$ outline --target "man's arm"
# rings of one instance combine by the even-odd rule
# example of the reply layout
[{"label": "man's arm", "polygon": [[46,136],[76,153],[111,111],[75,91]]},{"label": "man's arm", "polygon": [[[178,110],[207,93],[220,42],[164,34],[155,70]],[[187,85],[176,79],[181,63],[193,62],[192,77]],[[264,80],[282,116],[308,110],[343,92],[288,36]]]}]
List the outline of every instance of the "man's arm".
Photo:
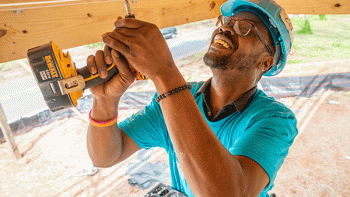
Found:
[{"label": "man's arm", "polygon": [[[119,73],[107,82],[99,85],[90,89],[93,95],[93,105],[91,113],[91,118],[97,121],[102,122],[113,119],[118,114],[118,104],[121,96],[134,81],[134,77],[126,61],[121,57],[119,53],[107,47],[105,47],[104,51],[97,51],[95,55],[88,56],[87,65],[91,73],[94,74],[98,72],[102,78],[107,77],[106,67],[106,63],[110,64],[115,63],[119,71]],[[109,167],[127,158],[141,148],[128,136],[118,128],[117,123],[107,127],[97,127],[89,124],[87,135],[87,147],[89,155],[94,165],[100,167]]]},{"label": "man's arm", "polygon": [[[108,127],[97,127],[90,124],[87,133],[87,146],[89,155],[94,165],[98,167],[110,167],[126,159],[134,153],[140,149],[138,145],[115,124]],[[91,117],[95,120],[109,120],[113,118],[117,113],[117,105],[118,101],[105,101],[95,98],[91,113]]]},{"label": "man's arm", "polygon": [[[160,101],[167,128],[182,170],[191,189],[196,196],[257,196],[268,183],[269,179],[266,173],[259,164],[249,159],[232,155],[222,144],[206,122],[189,90],[183,90],[165,98]],[[158,94],[162,94],[185,84],[186,82],[177,68],[172,58],[169,50],[164,39],[156,26],[151,24],[133,19],[127,19],[123,20],[118,20],[115,24],[116,30],[106,34],[102,37],[105,44],[123,54],[129,62],[139,71],[143,73],[153,81],[156,87]]]}]

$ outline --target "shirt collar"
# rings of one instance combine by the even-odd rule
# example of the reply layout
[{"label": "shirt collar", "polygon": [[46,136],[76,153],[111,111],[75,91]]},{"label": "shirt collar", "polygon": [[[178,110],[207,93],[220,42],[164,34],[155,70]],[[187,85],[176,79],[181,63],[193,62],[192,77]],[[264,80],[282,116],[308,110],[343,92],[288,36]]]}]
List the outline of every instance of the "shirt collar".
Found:
[{"label": "shirt collar", "polygon": [[211,79],[213,78],[209,78],[198,90],[195,95],[195,98],[197,98],[200,94],[205,92],[206,88],[211,84]]},{"label": "shirt collar", "polygon": [[[257,86],[254,86],[254,87],[243,94],[237,99],[229,104],[228,106],[233,104],[236,108],[239,113],[242,113],[249,105],[253,99],[254,96],[257,90]],[[210,86],[212,78],[210,78],[199,88],[195,95],[195,98],[199,96],[202,92],[203,94],[204,97],[206,95],[204,95],[206,91]]]}]

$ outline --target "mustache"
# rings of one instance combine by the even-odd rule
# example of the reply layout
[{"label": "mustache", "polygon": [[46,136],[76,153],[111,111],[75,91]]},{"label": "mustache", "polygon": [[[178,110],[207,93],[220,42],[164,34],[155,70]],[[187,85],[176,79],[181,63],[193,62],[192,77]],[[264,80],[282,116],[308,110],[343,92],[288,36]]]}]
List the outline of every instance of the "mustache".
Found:
[{"label": "mustache", "polygon": [[233,46],[238,48],[238,36],[239,35],[235,34],[237,38],[235,39],[234,40],[233,36],[225,31],[221,32],[217,32],[213,37],[212,35],[212,39],[210,45],[213,44],[214,40],[217,35],[222,35],[229,39],[231,42]]},{"label": "mustache", "polygon": [[213,44],[214,40],[217,35],[222,35],[224,33],[222,32],[218,32],[213,36],[212,37],[210,45]]}]

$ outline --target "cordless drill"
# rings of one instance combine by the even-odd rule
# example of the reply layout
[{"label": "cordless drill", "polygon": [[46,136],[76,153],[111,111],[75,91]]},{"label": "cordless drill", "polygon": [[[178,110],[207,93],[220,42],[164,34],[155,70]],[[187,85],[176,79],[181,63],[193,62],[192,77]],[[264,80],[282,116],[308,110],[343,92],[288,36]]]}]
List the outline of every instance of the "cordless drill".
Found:
[{"label": "cordless drill", "polygon": [[[51,42],[28,50],[28,60],[37,82],[43,95],[45,101],[47,105],[52,112],[77,106],[77,100],[83,96],[83,90],[96,86],[109,80],[119,72],[115,64],[107,65],[108,77],[104,79],[99,76],[99,74],[91,74],[87,67],[87,66],[76,70],[75,64],[71,59],[69,52],[63,53],[56,43],[51,41]],[[135,18],[133,14],[131,14],[129,3],[125,0],[125,3],[127,14],[124,18]],[[149,79],[141,73],[133,69],[132,70],[139,81]]]}]

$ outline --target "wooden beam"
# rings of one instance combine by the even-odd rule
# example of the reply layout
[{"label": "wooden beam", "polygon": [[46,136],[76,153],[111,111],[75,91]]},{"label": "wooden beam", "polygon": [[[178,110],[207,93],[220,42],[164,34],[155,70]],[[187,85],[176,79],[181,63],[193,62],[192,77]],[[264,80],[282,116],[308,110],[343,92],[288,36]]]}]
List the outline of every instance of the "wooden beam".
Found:
[{"label": "wooden beam", "polygon": [[[103,2],[83,3],[79,4],[40,8],[26,9],[19,11],[8,10],[0,12],[0,36],[2,28],[5,33],[0,39],[0,63],[18,59],[25,58],[28,49],[41,45],[50,41],[55,41],[61,48],[65,49],[73,47],[101,41],[101,35],[106,32],[113,30],[113,24],[117,17],[126,15],[124,1],[109,1]],[[160,28],[178,25],[187,23],[216,17],[219,13],[219,7],[225,0],[216,0],[212,1],[204,0],[196,0],[192,2],[181,0],[171,3],[172,1],[155,1],[137,0],[137,3],[131,3],[132,11],[138,19],[155,23]]]},{"label": "wooden beam", "polygon": [[[100,36],[104,33],[113,29],[113,23],[118,16],[123,16],[126,14],[124,0],[26,0],[6,0],[0,4],[0,63],[18,59],[25,58],[28,49],[37,46],[41,45],[50,41],[55,41],[63,49],[79,46],[101,41]],[[129,0],[130,2],[132,11],[138,19],[154,23],[160,28],[184,24],[188,23],[217,17],[220,13],[219,8],[227,0]],[[288,14],[350,14],[350,0],[276,0],[277,3],[284,7]]]},{"label": "wooden beam", "polygon": [[10,126],[8,124],[7,119],[4,112],[3,111],[1,104],[0,105],[0,126],[6,140],[6,142],[9,146],[14,155],[17,160],[21,158],[22,156],[19,151],[16,144],[14,139],[12,133]]},{"label": "wooden beam", "polygon": [[0,11],[10,10],[14,10],[16,11],[28,9],[39,8],[52,7],[61,6],[74,5],[90,3],[106,2],[111,1],[124,1],[122,0],[24,0],[3,0],[0,5]]},{"label": "wooden beam", "polygon": [[335,14],[350,14],[350,1],[348,0],[276,0],[277,3],[283,7],[288,14],[314,14],[318,15]]}]

